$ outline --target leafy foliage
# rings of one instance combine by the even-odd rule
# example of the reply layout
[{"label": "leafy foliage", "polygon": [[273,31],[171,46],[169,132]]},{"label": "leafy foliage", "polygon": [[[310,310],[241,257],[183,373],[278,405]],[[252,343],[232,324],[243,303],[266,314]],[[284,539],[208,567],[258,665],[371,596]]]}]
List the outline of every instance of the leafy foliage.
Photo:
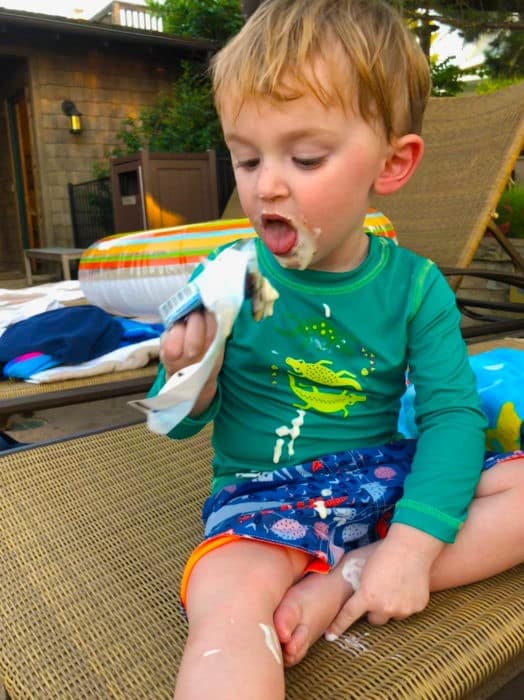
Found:
[{"label": "leafy foliage", "polygon": [[170,92],[159,95],[152,106],[143,107],[136,117],[130,116],[124,120],[117,134],[117,138],[122,145],[115,153],[133,153],[147,145],[151,151],[170,152],[202,152],[212,148],[225,151],[221,128],[213,104],[208,76],[198,71],[188,62],[183,62],[181,75],[173,85]]},{"label": "leafy foliage", "polygon": [[[213,105],[210,81],[203,67],[184,60],[181,65],[181,73],[169,92],[160,94],[151,106],[144,106],[136,116],[132,115],[123,120],[116,136],[119,145],[108,155],[120,155],[134,153],[145,147],[157,152],[202,152],[212,148],[218,151],[226,150],[219,121]],[[239,30],[243,22],[239,0],[146,0],[152,14],[162,17],[165,31],[179,36],[210,39],[222,43]],[[96,177],[103,176],[107,169],[98,163],[95,168]]]},{"label": "leafy foliage", "polygon": [[518,238],[524,238],[524,186],[515,184],[504,191],[497,206],[498,224],[502,231],[508,236]]},{"label": "leafy foliage", "polygon": [[497,77],[491,78],[488,76],[482,78],[480,82],[476,85],[475,92],[479,94],[486,94],[502,88],[507,87],[520,81],[522,78]]},{"label": "leafy foliage", "polygon": [[155,15],[162,17],[165,31],[180,36],[211,39],[222,43],[237,32],[242,25],[243,21],[239,0],[146,0],[148,6]]},{"label": "leafy foliage", "polygon": [[454,96],[463,91],[463,83],[461,82],[462,70],[451,62],[453,57],[449,57],[439,63],[432,59],[430,63],[432,81],[432,94],[435,96]]},{"label": "leafy foliage", "polygon": [[508,78],[513,78],[524,77],[524,30],[512,32],[507,30],[500,30],[492,41],[485,53],[485,62],[483,67],[485,74],[491,77],[504,76]]},{"label": "leafy foliage", "polygon": [[509,76],[524,75],[524,8],[521,0],[387,0],[394,6],[409,20],[421,42],[422,47],[428,56],[430,49],[430,34],[438,29],[440,24],[445,24],[456,29],[465,41],[473,42],[488,31],[493,37],[486,52],[485,70],[491,76],[505,75]]}]

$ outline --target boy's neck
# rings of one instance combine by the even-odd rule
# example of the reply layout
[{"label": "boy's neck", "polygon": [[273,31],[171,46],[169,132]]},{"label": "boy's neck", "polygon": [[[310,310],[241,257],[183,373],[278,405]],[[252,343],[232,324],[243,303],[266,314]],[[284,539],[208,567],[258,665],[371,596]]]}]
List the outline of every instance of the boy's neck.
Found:
[{"label": "boy's neck", "polygon": [[317,264],[310,265],[309,269],[320,271],[340,273],[349,272],[355,269],[361,265],[367,257],[369,249],[369,236],[363,233],[353,237],[348,244],[343,257],[336,264],[323,265],[322,260]]}]

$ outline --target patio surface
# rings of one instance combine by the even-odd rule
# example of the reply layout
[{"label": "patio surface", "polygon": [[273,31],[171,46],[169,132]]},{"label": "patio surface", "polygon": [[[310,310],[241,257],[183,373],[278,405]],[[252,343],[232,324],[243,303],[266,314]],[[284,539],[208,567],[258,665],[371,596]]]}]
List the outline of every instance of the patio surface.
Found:
[{"label": "patio surface", "polygon": [[12,437],[21,442],[38,442],[63,438],[78,433],[103,429],[115,425],[120,425],[137,421],[141,415],[137,410],[127,405],[127,401],[144,397],[141,393],[117,398],[78,404],[51,409],[39,410],[29,415],[16,414],[10,417],[8,427],[3,429]]}]

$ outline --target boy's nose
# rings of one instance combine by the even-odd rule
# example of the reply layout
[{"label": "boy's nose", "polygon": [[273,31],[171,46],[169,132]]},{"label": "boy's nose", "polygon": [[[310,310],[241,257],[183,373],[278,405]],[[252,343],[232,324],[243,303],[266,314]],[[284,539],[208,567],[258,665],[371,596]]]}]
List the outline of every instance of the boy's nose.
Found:
[{"label": "boy's nose", "polygon": [[267,200],[272,200],[280,197],[284,197],[288,195],[289,189],[285,181],[275,168],[265,165],[260,170],[257,185],[258,194],[259,198]]}]

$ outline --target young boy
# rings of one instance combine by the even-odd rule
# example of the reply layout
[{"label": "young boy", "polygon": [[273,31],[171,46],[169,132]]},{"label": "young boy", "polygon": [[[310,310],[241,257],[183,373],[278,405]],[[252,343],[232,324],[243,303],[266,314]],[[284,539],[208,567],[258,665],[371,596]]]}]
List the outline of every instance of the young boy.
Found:
[{"label": "young boy", "polygon": [[[204,506],[206,537],[185,568],[182,595],[189,623],[189,634],[176,685],[175,698],[285,698],[283,665],[296,663],[325,631],[330,640],[364,614],[374,625],[410,615],[425,608],[431,591],[471,582],[504,570],[524,559],[524,460],[520,454],[484,457],[484,423],[460,330],[453,294],[434,264],[386,240],[364,234],[362,225],[372,193],[391,194],[407,183],[422,156],[421,123],[430,85],[426,60],[399,17],[381,0],[269,0],[253,15],[242,30],[217,56],[213,65],[216,102],[234,165],[240,201],[260,236],[256,243],[259,269],[279,294],[273,315],[255,323],[248,301],[244,302],[221,357],[188,416],[168,434],[174,438],[187,437],[214,420],[213,493]],[[195,312],[164,335],[161,354],[163,367],[151,392],[156,394],[169,376],[202,357],[215,333],[215,319],[209,312]],[[416,389],[418,442],[397,439],[397,419],[407,366]]]}]

